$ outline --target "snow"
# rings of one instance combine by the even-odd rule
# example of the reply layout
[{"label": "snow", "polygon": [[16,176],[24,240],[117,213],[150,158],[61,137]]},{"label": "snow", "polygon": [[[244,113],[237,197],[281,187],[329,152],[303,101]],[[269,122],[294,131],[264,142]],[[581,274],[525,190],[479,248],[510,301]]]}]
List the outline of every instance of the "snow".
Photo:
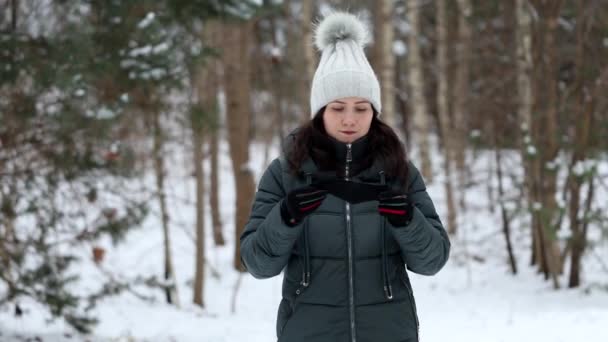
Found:
[{"label": "snow", "polygon": [[144,29],[150,25],[155,18],[155,13],[153,12],[149,12],[143,20],[138,23],[137,27],[140,29]]},{"label": "snow", "polygon": [[407,53],[407,46],[403,41],[398,39],[393,42],[393,53],[398,56],[405,56]]},{"label": "snow", "polygon": [[115,117],[116,113],[104,106],[105,107],[101,107],[97,112],[96,117],[99,119],[110,119],[114,117]]},{"label": "snow", "polygon": [[577,161],[573,167],[573,172],[575,175],[580,177],[587,173],[591,171],[595,168],[596,162],[595,160],[584,160],[582,161]]},{"label": "snow", "polygon": [[152,48],[150,45],[147,45],[142,47],[133,49],[129,54],[129,56],[134,57],[143,56],[147,56],[151,54]]},{"label": "snow", "polygon": [[81,88],[79,89],[77,89],[74,93],[75,96],[80,97],[84,96],[85,94],[85,90]]},{"label": "snow", "polygon": [[159,54],[164,52],[168,50],[170,46],[169,47],[169,43],[165,42],[163,42],[157,45],[152,48],[152,53],[155,54]]},{"label": "snow", "polygon": [[85,110],[85,116],[102,120],[105,119],[110,119],[115,117],[116,113],[110,109],[104,106],[96,110],[89,109]]},{"label": "snow", "polygon": [[397,29],[400,33],[405,35],[409,35],[411,31],[412,31],[411,26],[407,21],[403,20],[399,20],[396,24]]},{"label": "snow", "polygon": [[[519,273],[514,276],[510,274],[499,215],[488,210],[487,183],[474,182],[480,184],[467,192],[468,211],[458,217],[460,234],[452,238],[451,258],[443,270],[433,277],[411,275],[421,326],[421,341],[484,342],[519,341],[548,342],[572,341],[603,342],[608,341],[608,292],[591,284],[606,284],[606,272],[592,261],[608,257],[606,242],[596,242],[594,255],[587,255],[582,275],[583,288],[553,290],[552,285],[528,266],[530,235],[525,222],[514,221],[512,231]],[[178,153],[184,147],[173,147],[167,183],[167,200],[171,210],[172,244],[181,308],[165,304],[162,291],[136,287],[137,292],[157,298],[155,303],[145,302],[128,293],[101,301],[95,313],[101,321],[87,341],[193,341],[216,342],[239,341],[264,342],[275,341],[275,319],[281,291],[281,276],[259,281],[247,274],[241,275],[232,270],[234,239],[234,187],[227,145],[223,143],[220,147],[221,188],[219,193],[227,246],[214,247],[207,217],[207,259],[205,291],[206,309],[191,304],[194,267],[194,180],[191,176],[190,154]],[[106,258],[101,266],[112,271],[120,278],[133,279],[138,275],[162,277],[162,235],[158,214],[152,214],[142,227],[131,232],[124,243],[113,248],[109,240],[98,241],[106,250]],[[0,341],[19,341],[17,336],[28,337],[38,336],[45,342],[84,340],[59,319],[47,325],[49,314],[37,304],[24,299],[20,305],[27,311],[23,317],[17,319],[6,306],[0,313]],[[444,189],[440,157],[433,160],[436,180],[427,187],[440,214],[445,217]],[[105,277],[92,262],[85,262],[79,272],[83,276],[82,288],[96,289]],[[254,142],[250,151],[250,165],[257,180],[269,160],[264,160],[264,147]],[[467,159],[476,170],[481,170],[493,160],[493,154],[481,152],[475,160],[468,154]],[[507,185],[504,200],[516,196],[517,190]],[[140,181],[146,184],[155,184],[150,173]],[[275,146],[270,151],[270,156],[276,156],[279,149]],[[157,203],[151,203],[153,213],[158,213]],[[608,163],[602,163],[602,172],[608,172]],[[606,198],[606,193],[599,190],[597,197]],[[240,277],[241,283],[235,297],[235,287]],[[506,151],[504,159],[515,158]],[[567,282],[565,276],[560,279],[562,286]],[[84,256],[91,252],[81,247]],[[210,166],[204,163],[207,175]],[[486,173],[474,172],[475,177]],[[233,299],[236,311],[232,312]]]}]

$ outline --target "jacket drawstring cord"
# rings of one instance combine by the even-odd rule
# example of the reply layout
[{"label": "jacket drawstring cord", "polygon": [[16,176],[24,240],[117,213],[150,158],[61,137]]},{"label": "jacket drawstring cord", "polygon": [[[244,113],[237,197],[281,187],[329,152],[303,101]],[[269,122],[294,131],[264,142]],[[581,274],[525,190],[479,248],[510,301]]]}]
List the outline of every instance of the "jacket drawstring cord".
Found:
[{"label": "jacket drawstring cord", "polygon": [[[310,256],[310,252],[308,230],[308,217],[306,217],[304,221],[303,233],[304,237],[304,264],[302,284],[304,287],[308,287],[310,284],[311,275]],[[306,173],[306,181],[309,186],[312,184],[312,176],[310,173]]]},{"label": "jacket drawstring cord", "polygon": [[[380,216],[381,224],[381,240],[382,262],[383,288],[385,297],[389,300],[393,299],[392,287],[390,283],[388,272],[388,265],[386,249],[386,237],[385,239],[386,231],[385,217]],[[384,185],[386,184],[385,174],[383,170],[379,172],[380,176],[381,184]]]}]

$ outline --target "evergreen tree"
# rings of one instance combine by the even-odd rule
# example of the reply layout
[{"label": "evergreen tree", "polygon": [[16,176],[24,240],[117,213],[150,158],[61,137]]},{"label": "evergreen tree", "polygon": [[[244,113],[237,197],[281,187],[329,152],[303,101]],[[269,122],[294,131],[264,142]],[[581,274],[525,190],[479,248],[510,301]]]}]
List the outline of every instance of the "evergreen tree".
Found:
[{"label": "evergreen tree", "polygon": [[254,8],[248,1],[100,1],[61,0],[42,3],[13,1],[3,6],[11,9],[0,18],[0,139],[0,305],[18,305],[20,297],[30,297],[47,306],[53,316],[62,317],[77,330],[87,332],[96,321],[91,311],[98,299],[129,289],[130,284],[111,281],[88,293],[76,289],[79,281],[78,268],[84,255],[81,251],[103,236],[110,236],[116,244],[145,218],[147,211],[145,194],[130,188],[129,181],[142,173],[135,162],[136,152],[130,144],[137,136],[137,124],[145,121],[149,112],[170,110],[171,91],[189,86],[186,80],[191,68],[208,54],[200,43],[196,30],[202,20],[211,17],[236,15]]}]

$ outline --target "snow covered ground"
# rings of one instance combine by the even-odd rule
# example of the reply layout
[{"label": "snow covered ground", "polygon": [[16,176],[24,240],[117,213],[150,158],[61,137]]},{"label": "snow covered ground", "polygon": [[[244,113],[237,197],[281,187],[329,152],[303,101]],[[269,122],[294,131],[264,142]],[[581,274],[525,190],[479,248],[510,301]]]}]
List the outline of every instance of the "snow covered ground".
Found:
[{"label": "snow covered ground", "polygon": [[[583,275],[584,286],[580,289],[554,291],[549,283],[528,266],[528,232],[521,223],[514,222],[514,238],[518,258],[519,274],[514,276],[509,273],[498,211],[492,215],[487,209],[486,186],[482,181],[479,186],[466,193],[470,209],[466,215],[459,218],[462,234],[453,239],[451,259],[443,270],[434,277],[411,275],[421,324],[421,342],[520,341],[549,342],[569,341],[608,342],[608,291],[588,286],[608,283],[608,273],[592,260],[586,263]],[[0,311],[0,341],[151,341],[217,342],[236,341],[264,342],[275,341],[275,317],[280,298],[281,276],[266,280],[257,280],[247,274],[240,276],[231,269],[234,238],[233,224],[234,200],[230,161],[225,152],[221,162],[221,212],[226,229],[227,246],[214,248],[210,234],[207,240],[208,262],[220,274],[215,278],[208,266],[205,291],[206,309],[190,304],[192,296],[191,282],[194,271],[193,213],[194,190],[193,179],[183,180],[190,171],[186,168],[173,168],[169,184],[173,247],[181,308],[164,304],[162,292],[141,287],[136,291],[156,298],[156,303],[147,303],[128,293],[102,301],[95,312],[100,320],[92,336],[79,336],[60,320],[48,323],[49,315],[37,304],[25,301],[20,302],[27,314],[17,319],[6,307]],[[124,243],[113,248],[108,240],[101,243],[108,249],[103,267],[130,279],[139,274],[162,276],[162,233],[157,216],[152,215],[141,228],[132,232]],[[78,272],[83,274],[83,288],[96,288],[104,278],[97,268],[87,262]],[[439,176],[428,189],[440,213],[445,213],[442,187]],[[252,150],[252,167],[259,178],[264,163],[262,149],[253,145]],[[596,254],[586,257],[608,259],[606,242],[596,248]],[[481,156],[475,165],[480,170],[486,167],[487,161]],[[170,165],[189,165],[184,161],[177,160]],[[239,291],[234,295],[239,276],[241,281]],[[441,171],[437,160],[436,173]]]}]

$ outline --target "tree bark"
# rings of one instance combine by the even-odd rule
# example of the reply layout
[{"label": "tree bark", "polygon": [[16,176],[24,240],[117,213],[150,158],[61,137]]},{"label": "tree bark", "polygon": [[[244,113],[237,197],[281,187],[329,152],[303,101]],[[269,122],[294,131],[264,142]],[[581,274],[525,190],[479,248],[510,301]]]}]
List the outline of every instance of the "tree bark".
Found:
[{"label": "tree bark", "polygon": [[377,57],[383,111],[382,118],[390,126],[396,128],[395,101],[395,55],[393,52],[394,28],[393,15],[394,11],[393,0],[380,0],[378,9],[374,12],[377,14],[375,27],[379,30],[376,35],[378,45],[374,50],[378,52]]},{"label": "tree bark", "polygon": [[[575,125],[574,132],[574,149],[570,163],[568,179],[569,195],[569,217],[571,233],[570,245],[571,259],[568,287],[572,288],[580,286],[580,273],[582,257],[585,251],[587,236],[587,216],[591,208],[591,204],[594,194],[594,175],[574,175],[575,165],[587,159],[589,154],[590,143],[589,139],[594,122],[594,115],[596,99],[600,96],[604,77],[608,71],[607,68],[593,83],[585,76],[589,74],[586,70],[589,62],[584,58],[589,54],[586,49],[589,44],[588,39],[590,15],[588,6],[583,2],[578,2],[576,25],[577,46],[575,63],[576,71],[577,109],[580,111],[573,111],[572,121]],[[588,190],[583,215],[580,214],[580,192],[586,176],[588,180]],[[579,218],[580,216],[584,218],[582,222]]]},{"label": "tree bark", "polygon": [[[532,78],[533,63],[532,54],[532,33],[530,9],[527,0],[516,0],[516,33],[515,37],[516,41],[516,65],[518,97],[518,119],[521,125],[521,136],[520,145],[522,164],[524,171],[526,194],[527,200],[530,208],[534,201],[531,157],[529,148],[533,147],[531,139],[533,99]],[[531,265],[538,264],[539,251],[536,231],[532,223],[531,235],[532,239],[531,252]]]},{"label": "tree bark", "polygon": [[196,191],[196,202],[195,206],[196,218],[196,234],[195,271],[193,291],[193,302],[201,307],[205,307],[204,296],[205,268],[205,238],[204,195],[205,191],[204,184],[204,172],[202,164],[203,160],[203,129],[200,121],[194,120],[192,127],[193,157],[193,161],[195,173]]},{"label": "tree bark", "polygon": [[300,20],[300,26],[302,29],[302,39],[301,37],[304,60],[304,68],[305,72],[302,78],[302,89],[303,109],[301,120],[302,123],[307,122],[310,118],[310,90],[316,66],[316,57],[314,47],[312,43],[313,41],[312,21],[313,11],[315,4],[314,0],[300,2],[302,6]]},{"label": "tree bark", "polygon": [[466,163],[466,154],[468,130],[469,112],[470,74],[471,65],[472,33],[471,27],[472,5],[470,0],[457,0],[458,8],[458,37],[456,45],[456,59],[457,59],[454,83],[454,124],[453,131],[454,137],[452,142],[455,150],[454,156],[458,175],[459,201],[461,209],[465,209],[465,190],[469,173],[470,171]]},{"label": "tree bark", "polygon": [[437,64],[438,68],[437,79],[438,84],[437,99],[438,115],[439,119],[441,140],[444,153],[444,169],[446,178],[445,183],[448,218],[447,222],[448,232],[452,235],[456,233],[456,210],[454,202],[452,168],[454,156],[451,128],[451,123],[449,110],[448,53],[447,13],[445,0],[437,0],[437,22],[436,26],[437,32]]},{"label": "tree bark", "polygon": [[557,169],[555,161],[559,148],[558,141],[559,135],[557,123],[558,119],[558,94],[556,66],[556,42],[555,38],[559,15],[563,3],[562,0],[549,1],[541,0],[535,0],[533,3],[538,14],[536,37],[535,65],[537,65],[534,84],[534,111],[539,113],[540,119],[534,121],[532,129],[532,140],[538,147],[538,154],[533,160],[532,166],[534,175],[532,188],[537,208],[532,210],[533,216],[536,216],[536,229],[543,245],[543,251],[541,269],[552,281],[555,289],[560,287],[558,276],[561,272],[560,249],[556,238],[558,211],[556,199],[556,179]]},{"label": "tree bark", "polygon": [[219,201],[219,193],[220,189],[219,176],[219,163],[218,159],[219,149],[219,136],[217,127],[214,129],[210,130],[209,135],[210,171],[210,190],[209,199],[211,211],[214,242],[216,246],[225,246],[225,240],[223,230],[223,224],[219,210],[220,206]]},{"label": "tree bark", "polygon": [[[225,245],[225,241],[223,233],[223,226],[219,209],[219,189],[220,185],[218,180],[219,166],[218,156],[219,150],[219,142],[220,118],[218,98],[218,94],[220,89],[221,74],[221,63],[215,59],[210,59],[205,70],[205,76],[200,80],[199,97],[203,104],[203,108],[207,110],[210,116],[210,123],[207,127],[206,131],[208,136],[210,163],[210,178],[209,201],[211,212],[214,245],[221,246]],[[218,37],[220,37],[219,22],[215,21],[207,21],[203,35],[203,39],[207,45],[217,48],[219,47]]]},{"label": "tree bark", "polygon": [[174,285],[165,289],[166,299],[167,303],[174,304],[179,307],[179,303],[176,283],[172,258],[171,243],[169,223],[169,215],[166,203],[164,159],[163,155],[164,137],[162,126],[160,120],[160,112],[153,109],[152,127],[153,131],[153,145],[154,167],[156,179],[156,184],[159,203],[161,214],[161,220],[163,235],[164,265],[164,280]]},{"label": "tree bark", "polygon": [[249,161],[249,147],[250,139],[249,135],[250,119],[250,80],[249,65],[243,57],[248,55],[251,27],[251,22],[225,23],[225,31],[223,35],[223,54],[225,70],[224,76],[226,89],[228,138],[236,191],[237,189],[235,217],[235,237],[234,266],[236,270],[244,271],[240,256],[240,236],[247,222],[255,189],[252,173],[248,165]]},{"label": "tree bark", "polygon": [[11,0],[11,29],[13,33],[16,33],[17,29],[18,17],[19,9],[18,11],[19,5],[19,0]]},{"label": "tree bark", "polygon": [[494,127],[492,127],[495,153],[496,173],[498,184],[498,195],[502,221],[503,229],[508,257],[511,271],[514,275],[517,274],[517,265],[513,249],[513,246],[511,238],[511,232],[510,221],[504,202],[505,193],[503,183],[502,160],[501,144],[498,135],[498,130],[496,129],[500,121],[494,120]]},{"label": "tree bark", "polygon": [[409,82],[411,95],[411,104],[413,116],[413,127],[412,132],[420,152],[421,168],[422,174],[426,181],[430,183],[433,179],[430,157],[430,149],[428,137],[430,133],[430,125],[428,117],[428,109],[424,92],[423,67],[420,46],[418,40],[420,36],[420,28],[419,19],[420,5],[418,1],[410,3],[407,9],[407,19],[410,25],[411,29],[408,36],[408,52]]}]

